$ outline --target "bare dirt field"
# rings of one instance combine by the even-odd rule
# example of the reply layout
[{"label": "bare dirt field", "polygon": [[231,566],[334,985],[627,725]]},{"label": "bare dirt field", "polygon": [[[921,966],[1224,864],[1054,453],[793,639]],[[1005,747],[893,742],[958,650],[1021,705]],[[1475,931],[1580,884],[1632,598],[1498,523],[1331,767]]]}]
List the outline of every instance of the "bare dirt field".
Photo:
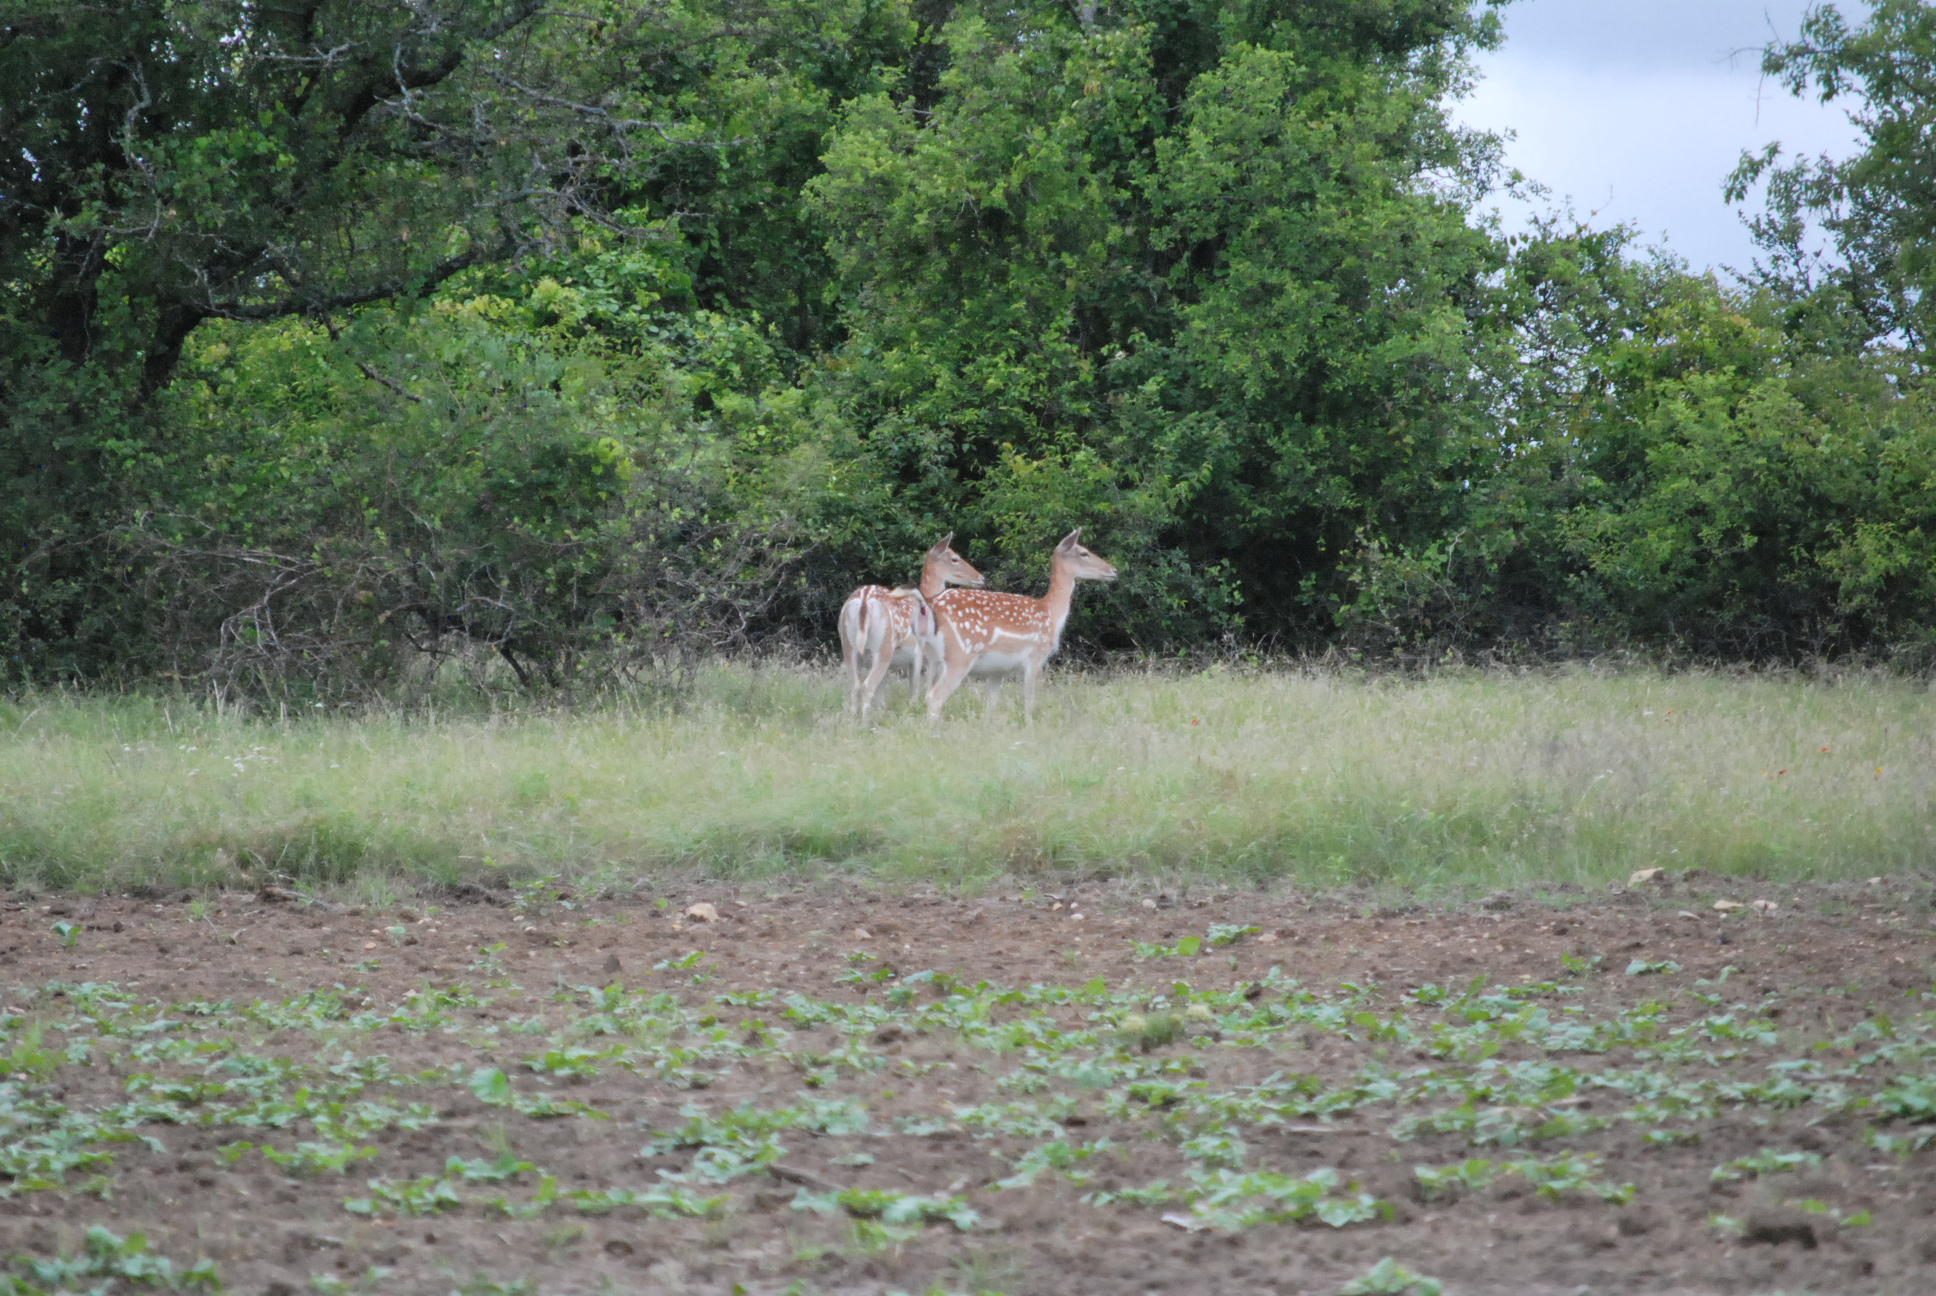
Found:
[{"label": "bare dirt field", "polygon": [[1936,1292],[1936,1064],[1930,885],[1922,880],[1771,888],[1698,873],[1606,893],[1521,893],[1436,912],[1353,892],[1166,895],[1117,883],[964,900],[827,885],[596,898],[543,887],[428,897],[392,909],[343,909],[282,892],[128,899],[11,895],[1,919],[0,1245],[18,1292],[212,1287],[263,1296],[308,1292],[1309,1293],[1406,1290],[1404,1269],[1442,1281],[1446,1293]]}]

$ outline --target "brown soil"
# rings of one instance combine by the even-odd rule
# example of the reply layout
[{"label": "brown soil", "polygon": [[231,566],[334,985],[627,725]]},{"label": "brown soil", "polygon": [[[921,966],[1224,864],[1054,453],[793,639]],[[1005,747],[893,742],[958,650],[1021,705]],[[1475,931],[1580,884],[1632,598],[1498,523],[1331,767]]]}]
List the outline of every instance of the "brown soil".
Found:
[{"label": "brown soil", "polygon": [[[276,1029],[235,1019],[210,1037],[315,1070],[343,1051],[387,1055],[394,1076],[436,1071],[382,1099],[434,1103],[434,1122],[370,1135],[379,1155],[340,1174],[286,1175],[252,1152],[230,1163],[216,1150],[242,1140],[288,1146],[315,1136],[301,1120],[280,1131],[209,1121],[144,1127],[166,1150],[112,1143],[112,1168],[0,1200],[0,1252],[39,1257],[78,1251],[87,1225],[143,1234],[179,1266],[212,1257],[229,1291],[279,1296],[310,1290],[604,1292],[1334,1293],[1385,1256],[1443,1281],[1446,1293],[1936,1292],[1935,1153],[1878,1152],[1864,1136],[1934,1130],[1846,1103],[1730,1104],[1687,1127],[1699,1140],[1650,1148],[1639,1120],[1515,1148],[1475,1148],[1457,1132],[1394,1139],[1399,1120],[1448,1104],[1367,1103],[1335,1117],[1232,1126],[1249,1145],[1247,1166],[1298,1175],[1328,1166],[1389,1206],[1374,1222],[1189,1229],[1184,1205],[1083,1204],[1084,1192],[1183,1179],[1187,1168],[1159,1105],[1126,1115],[1108,1086],[998,1087],[1030,1054],[893,1022],[850,1036],[878,1069],[829,1064],[839,1033],[785,1019],[783,1004],[719,1007],[721,993],[773,989],[847,1007],[884,1002],[895,982],[840,980],[851,968],[947,971],[966,984],[1079,986],[1101,977],[1111,993],[1259,987],[1251,1006],[1283,1000],[1283,977],[1325,998],[1368,984],[1353,1012],[1408,1013],[1422,1031],[1407,1042],[1350,1024],[1302,1026],[1251,1044],[1219,1026],[1124,1056],[1176,1061],[1171,1079],[1218,1093],[1286,1074],[1334,1087],[1375,1061],[1395,1073],[1470,1072],[1475,1061],[1433,1056],[1421,1028],[1438,1017],[1406,996],[1418,987],[1561,981],[1581,991],[1531,1000],[1605,1020],[1648,999],[1667,1003],[1666,1026],[1726,1012],[1772,1021],[1779,1040],[1667,1065],[1626,1044],[1584,1054],[1506,1042],[1495,1061],[1548,1061],[1588,1071],[1653,1065],[1688,1083],[1765,1082],[1780,1058],[1849,1067],[1849,1089],[1868,1095],[1896,1076],[1936,1074],[1927,1051],[1875,1063],[1857,1023],[1887,1013],[1900,1041],[1934,1043],[1930,893],[1922,884],[1772,888],[1698,877],[1609,896],[1504,897],[1444,911],[1383,907],[1367,896],[1249,892],[1176,900],[1114,884],[967,901],[828,887],[574,901],[540,916],[476,898],[428,898],[403,911],[332,910],[247,896],[152,899],[14,897],[0,924],[0,971],[15,1050],[31,1022],[60,1048],[77,983],[114,984],[142,1003],[277,1001],[310,989],[350,986],[380,1015],[417,987],[465,983],[482,999],[438,1024]],[[650,1186],[693,1167],[690,1148],[652,1154],[650,1132],[678,1129],[688,1103],[707,1114],[792,1103],[818,1067],[819,1095],[865,1102],[875,1134],[785,1133],[777,1167],[690,1190],[731,1199],[706,1218],[655,1218],[635,1209],[583,1216],[563,1202],[523,1219],[485,1209],[498,1184],[458,1184],[466,1203],[434,1214],[346,1212],[371,1177],[402,1181],[507,1147],[570,1189]],[[666,992],[771,1048],[693,1064],[686,1076],[608,1065],[577,1083],[533,1075],[519,1060],[563,1041],[605,1048],[611,1038],[571,1034],[590,1009],[574,988],[618,983]],[[1040,1138],[948,1125],[896,1134],[896,1119],[1062,1095],[1063,1137],[1117,1145],[1084,1187],[1049,1171],[1024,1188],[991,1189]],[[1636,1185],[1626,1206],[1576,1192],[1548,1200],[1511,1178],[1453,1200],[1428,1200],[1412,1168],[1570,1151],[1600,1153],[1602,1180]],[[13,1075],[14,1094],[89,1112],[127,1101],[133,1074],[213,1075],[194,1059],[137,1063],[120,1035],[47,1076]],[[971,1231],[937,1221],[902,1238],[792,1205],[798,1193],[837,1186],[963,1198],[981,1217]],[[586,1104],[612,1117],[531,1119],[476,1099],[460,1077],[495,1065],[522,1090]],[[1254,924],[1265,931],[1194,958],[1138,956],[1135,942],[1172,944],[1216,924]],[[1793,1172],[1715,1182],[1714,1167],[1765,1148],[1811,1152],[1821,1161]],[[996,1018],[1094,1030],[1093,1006],[1008,1004]],[[696,948],[708,951],[712,980],[652,968]],[[1713,898],[1777,900],[1779,913],[1715,916]],[[1619,1114],[1628,1104],[1603,1096],[1555,1103],[1555,1110]],[[1678,962],[1679,972],[1625,976],[1633,959]],[[677,918],[702,899],[723,915],[716,924]],[[49,929],[62,921],[84,928],[71,949]],[[1564,979],[1562,955],[1603,963]]]}]

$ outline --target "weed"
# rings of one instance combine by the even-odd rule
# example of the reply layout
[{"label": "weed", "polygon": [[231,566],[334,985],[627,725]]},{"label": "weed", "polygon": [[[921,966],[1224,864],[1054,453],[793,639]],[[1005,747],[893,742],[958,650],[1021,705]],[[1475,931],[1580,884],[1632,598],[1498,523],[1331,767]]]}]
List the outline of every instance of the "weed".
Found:
[{"label": "weed", "polygon": [[1183,1037],[1185,1033],[1183,1022],[1178,1015],[1166,1012],[1157,1012],[1152,1014],[1131,1013],[1124,1016],[1120,1023],[1120,1037],[1125,1045],[1147,1053],[1166,1046]]}]

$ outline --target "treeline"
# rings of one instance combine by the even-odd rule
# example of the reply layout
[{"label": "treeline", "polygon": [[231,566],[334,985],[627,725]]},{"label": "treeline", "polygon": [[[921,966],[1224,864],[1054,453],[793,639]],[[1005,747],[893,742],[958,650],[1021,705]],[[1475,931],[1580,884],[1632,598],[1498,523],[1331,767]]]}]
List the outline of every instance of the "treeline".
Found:
[{"label": "treeline", "polygon": [[1860,106],[1865,148],[1845,163],[1744,159],[1728,197],[1757,204],[1758,266],[1728,282],[1640,252],[1627,232],[1553,223],[1507,238],[1474,214],[1504,176],[1497,141],[1448,121],[1474,52],[1500,39],[1497,7],[1458,0],[1179,0],[981,5],[968,0],[604,0],[552,10],[533,0],[0,2],[0,652],[9,681],[193,678],[288,700],[377,692],[489,659],[530,687],[650,669],[734,646],[828,640],[838,599],[863,578],[900,580],[941,531],[1003,587],[1038,588],[1051,543],[1075,524],[1125,579],[1081,600],[1073,637],[1091,649],[1166,654],[1231,643],[1414,660],[1635,651],[1714,659],[1884,658],[1920,666],[1936,644],[1936,415],[1925,378],[1936,212],[1929,186],[1936,15],[1915,0],[1885,0],[1856,25],[1827,7],[1765,61],[1796,93],[1843,93]]}]

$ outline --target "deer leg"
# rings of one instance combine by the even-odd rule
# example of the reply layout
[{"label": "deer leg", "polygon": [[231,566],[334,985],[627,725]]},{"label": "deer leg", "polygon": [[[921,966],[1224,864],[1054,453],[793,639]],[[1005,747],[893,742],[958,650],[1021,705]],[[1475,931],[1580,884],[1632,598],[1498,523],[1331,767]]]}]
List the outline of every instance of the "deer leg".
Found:
[{"label": "deer leg", "polygon": [[850,617],[849,606],[843,606],[837,623],[842,647],[843,664],[848,680],[848,693],[846,711],[851,714],[859,714],[861,677],[860,658],[864,645],[858,642],[857,626],[850,625],[850,620],[857,621],[857,616]]},{"label": "deer leg", "polygon": [[1039,666],[1031,659],[1023,666],[1022,691],[1025,720],[1025,726],[1032,726],[1032,715],[1036,694]]},{"label": "deer leg", "polygon": [[973,658],[967,658],[957,663],[948,661],[944,653],[941,673],[927,694],[927,708],[930,719],[938,718],[943,707],[948,699],[967,677]]},{"label": "deer leg", "polygon": [[881,638],[881,642],[877,645],[872,669],[861,687],[860,716],[865,720],[892,664],[894,646],[885,632]]},{"label": "deer leg", "polygon": [[922,696],[925,671],[925,650],[922,640],[917,635],[912,642],[913,659],[911,669],[912,698],[918,707]]}]

